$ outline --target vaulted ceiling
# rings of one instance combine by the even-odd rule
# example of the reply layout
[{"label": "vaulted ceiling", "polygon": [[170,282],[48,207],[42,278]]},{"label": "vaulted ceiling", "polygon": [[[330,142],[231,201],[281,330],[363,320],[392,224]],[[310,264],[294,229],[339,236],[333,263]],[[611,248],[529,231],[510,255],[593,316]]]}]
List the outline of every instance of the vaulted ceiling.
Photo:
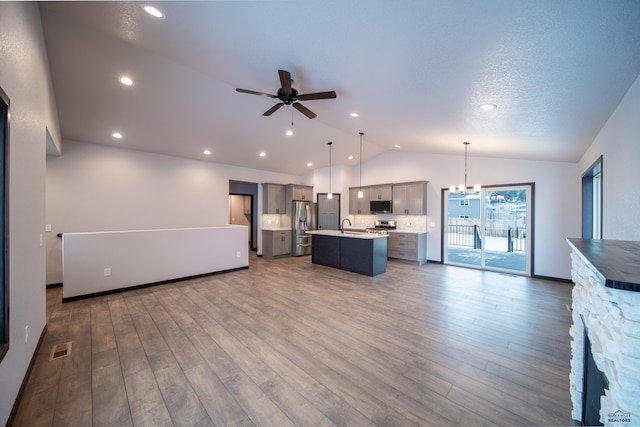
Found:
[{"label": "vaulted ceiling", "polygon": [[[45,39],[63,138],[298,175],[329,164],[328,141],[332,141],[333,164],[357,164],[359,157],[359,132],[363,132],[363,160],[389,150],[463,155],[463,141],[471,141],[469,155],[557,161],[577,161],[640,73],[640,2],[633,0],[289,0],[266,1],[156,2],[165,17],[158,19],[146,14],[139,2],[40,2]],[[266,118],[261,115],[279,100],[236,92],[240,88],[275,94],[280,86],[277,69],[291,71],[293,86],[301,93],[335,90],[337,98],[300,102],[319,116],[311,120],[287,105]],[[135,82],[127,87],[118,80],[125,74]],[[485,103],[496,105],[492,111],[478,108]],[[121,132],[122,139],[112,138],[113,132]]]}]

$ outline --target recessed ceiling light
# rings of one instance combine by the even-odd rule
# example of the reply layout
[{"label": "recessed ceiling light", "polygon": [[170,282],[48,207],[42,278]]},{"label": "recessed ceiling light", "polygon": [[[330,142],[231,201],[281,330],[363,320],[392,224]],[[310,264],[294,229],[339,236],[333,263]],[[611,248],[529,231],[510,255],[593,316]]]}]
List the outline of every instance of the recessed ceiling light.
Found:
[{"label": "recessed ceiling light", "polygon": [[123,135],[122,134],[118,132],[114,132],[112,135],[113,138],[118,139],[122,139],[123,137]]},{"label": "recessed ceiling light", "polygon": [[496,108],[496,106],[495,104],[491,104],[487,103],[488,104],[483,104],[479,106],[480,109],[485,110],[491,110]]},{"label": "recessed ceiling light", "polygon": [[396,148],[400,148],[400,145],[397,144],[393,146]]},{"label": "recessed ceiling light", "polygon": [[128,86],[132,86],[133,85],[133,81],[130,77],[126,76],[122,76],[120,79],[120,82],[124,85]]},{"label": "recessed ceiling light", "polygon": [[286,133],[287,136],[291,136],[293,135],[293,131],[291,130],[287,130]]},{"label": "recessed ceiling light", "polygon": [[202,152],[206,155],[210,155],[211,153],[211,151],[207,149]]},{"label": "recessed ceiling light", "polygon": [[165,16],[160,10],[155,7],[148,5],[146,5],[142,8],[149,14],[157,18],[164,18]]},{"label": "recessed ceiling light", "polygon": [[351,115],[349,116],[354,117],[359,117],[359,114],[354,112],[353,112],[349,114]]},{"label": "recessed ceiling light", "polygon": [[308,162],[307,165],[309,167],[313,165],[311,162]]},{"label": "recessed ceiling light", "polygon": [[265,157],[266,155],[266,153],[265,152],[261,152],[259,155],[261,156],[259,157]]},{"label": "recessed ceiling light", "polygon": [[348,158],[348,160],[353,160],[354,158],[353,154],[352,156],[351,154]]}]

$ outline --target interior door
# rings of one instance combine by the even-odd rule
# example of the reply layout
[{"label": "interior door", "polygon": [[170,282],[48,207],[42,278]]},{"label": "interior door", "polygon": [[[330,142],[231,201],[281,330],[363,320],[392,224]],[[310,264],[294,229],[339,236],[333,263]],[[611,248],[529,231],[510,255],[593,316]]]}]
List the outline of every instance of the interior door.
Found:
[{"label": "interior door", "polygon": [[318,230],[329,229],[338,230],[340,225],[340,194],[333,193],[333,199],[328,199],[326,193],[319,193],[317,196],[317,208],[318,212],[317,217],[317,226]]}]

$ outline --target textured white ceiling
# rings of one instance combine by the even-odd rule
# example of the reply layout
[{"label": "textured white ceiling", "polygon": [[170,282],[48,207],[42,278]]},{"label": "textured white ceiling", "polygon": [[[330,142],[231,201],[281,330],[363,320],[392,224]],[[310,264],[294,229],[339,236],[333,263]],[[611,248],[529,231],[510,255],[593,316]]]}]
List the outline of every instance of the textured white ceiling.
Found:
[{"label": "textured white ceiling", "polygon": [[[167,17],[158,21],[142,11],[142,2],[41,2],[41,13],[63,138],[300,175],[308,170],[307,161],[320,168],[328,165],[327,141],[333,141],[333,164],[358,162],[359,131],[364,131],[364,160],[400,145],[400,150],[463,155],[463,141],[471,141],[469,155],[561,161],[577,161],[640,73],[640,1],[630,0],[419,0],[321,0],[273,1],[157,2]],[[260,115],[275,103],[273,99],[235,92],[236,87],[275,94],[279,86],[277,69],[289,70],[299,93],[336,90],[337,99],[302,102],[319,116],[312,121],[288,106],[267,117]],[[123,87],[117,80],[124,73],[136,80],[133,87]],[[488,102],[499,106],[493,111],[479,110],[478,105]],[[113,140],[110,135],[117,130],[124,134],[123,140]],[[294,137],[284,136],[293,119]],[[201,152],[207,147],[214,153],[207,158]],[[356,120],[348,115],[353,110],[361,115]]]}]

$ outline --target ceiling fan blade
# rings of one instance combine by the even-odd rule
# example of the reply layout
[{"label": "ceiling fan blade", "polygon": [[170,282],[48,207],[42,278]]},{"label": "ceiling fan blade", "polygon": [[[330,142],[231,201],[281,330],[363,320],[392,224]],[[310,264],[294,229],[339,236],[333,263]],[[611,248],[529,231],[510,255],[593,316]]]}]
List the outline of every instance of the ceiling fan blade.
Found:
[{"label": "ceiling fan blade", "polygon": [[237,93],[238,92],[256,95],[264,96],[272,98],[277,98],[277,96],[275,95],[249,90],[238,88],[236,88]]},{"label": "ceiling fan blade", "polygon": [[278,103],[272,107],[264,113],[263,112],[263,116],[269,116],[272,114],[284,105],[284,103]]},{"label": "ceiling fan blade", "polygon": [[310,100],[325,99],[336,98],[336,92],[334,91],[329,91],[325,92],[320,92],[316,93],[304,94],[298,96],[298,99],[302,101]]},{"label": "ceiling fan blade", "polygon": [[278,72],[281,84],[281,87],[284,93],[288,94],[292,94],[291,83],[291,76],[290,72],[283,70],[278,70]]},{"label": "ceiling fan blade", "polygon": [[294,102],[293,107],[306,116],[310,119],[314,119],[317,115],[313,112],[301,104],[299,103],[295,103]]}]

